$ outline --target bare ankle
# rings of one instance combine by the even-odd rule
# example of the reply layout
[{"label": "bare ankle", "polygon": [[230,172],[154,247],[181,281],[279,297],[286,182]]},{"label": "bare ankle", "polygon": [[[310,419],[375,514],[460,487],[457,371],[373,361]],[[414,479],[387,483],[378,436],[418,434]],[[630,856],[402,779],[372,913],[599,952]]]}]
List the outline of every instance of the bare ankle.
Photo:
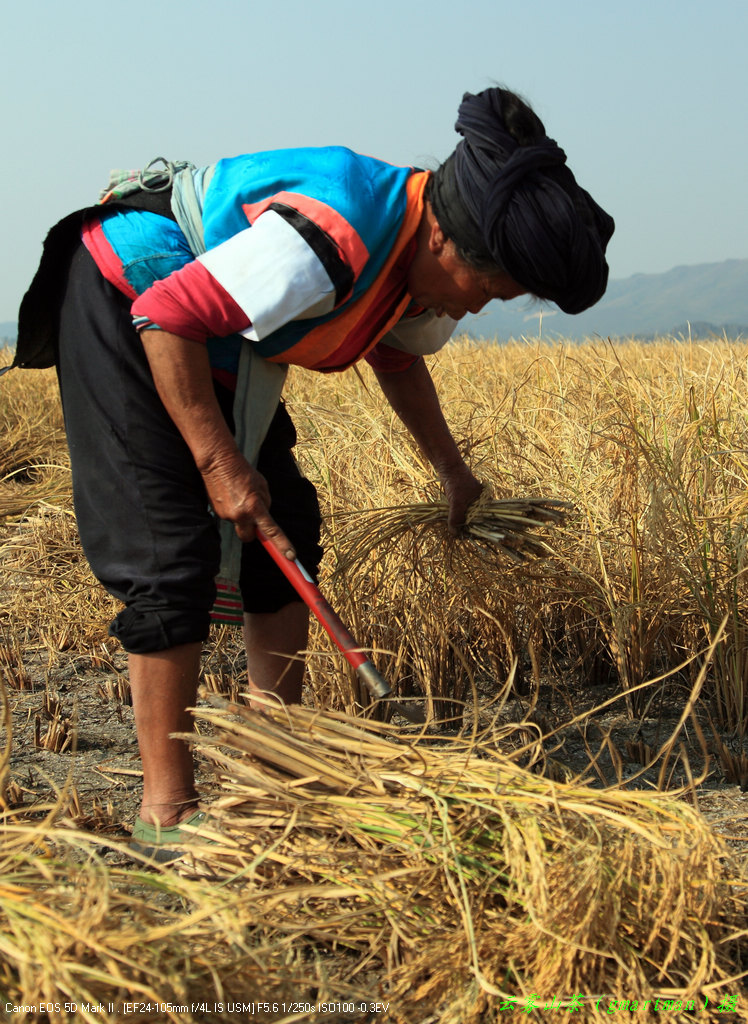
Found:
[{"label": "bare ankle", "polygon": [[193,814],[198,807],[198,797],[195,795],[187,799],[179,801],[157,803],[151,802],[142,804],[139,816],[145,823],[165,828],[177,825]]}]

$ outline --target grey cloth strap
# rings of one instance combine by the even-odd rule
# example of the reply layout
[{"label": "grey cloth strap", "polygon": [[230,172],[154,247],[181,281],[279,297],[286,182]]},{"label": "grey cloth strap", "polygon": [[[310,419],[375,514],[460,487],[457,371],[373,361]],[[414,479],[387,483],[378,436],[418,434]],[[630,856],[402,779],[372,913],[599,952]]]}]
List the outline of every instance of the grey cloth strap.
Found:
[{"label": "grey cloth strap", "polygon": [[206,251],[202,217],[205,193],[215,170],[215,165],[197,169],[191,164],[180,164],[172,173],[171,208],[177,223],[184,235],[193,254],[197,256]]},{"label": "grey cloth strap", "polygon": [[[285,364],[270,363],[255,354],[252,343],[245,339],[241,348],[237,386],[234,402],[235,436],[238,447],[250,464],[256,466],[260,448],[269,428],[281,396],[288,368]],[[237,585],[240,575],[242,544],[231,521],[222,520],[220,524],[221,546],[221,564],[219,578]]]}]

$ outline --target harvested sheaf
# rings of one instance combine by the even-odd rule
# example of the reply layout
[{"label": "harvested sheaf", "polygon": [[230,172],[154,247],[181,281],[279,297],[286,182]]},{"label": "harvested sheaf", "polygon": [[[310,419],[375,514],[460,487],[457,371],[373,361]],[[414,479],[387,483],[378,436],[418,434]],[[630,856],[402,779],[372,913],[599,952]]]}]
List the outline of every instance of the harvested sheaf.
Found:
[{"label": "harvested sheaf", "polygon": [[234,892],[170,872],[131,867],[108,867],[97,853],[93,837],[65,829],[6,823],[0,830],[6,848],[0,888],[0,991],[4,1004],[37,1008],[21,1018],[30,1022],[86,1021],[90,1024],[129,1021],[175,1022],[279,1020],[281,1015],[246,1013],[239,1018],[233,1006],[262,1000],[270,1003],[314,998],[319,991],[330,999],[350,996],[349,986],[326,986],[324,973],[279,929],[274,932],[264,928],[251,898],[240,900]]},{"label": "harvested sheaf", "polygon": [[[238,1004],[255,1006],[241,1017],[249,1021],[330,1021],[320,1002],[387,1003],[392,1024],[463,1024],[502,1021],[505,1009],[528,1005],[535,1020],[556,1021],[561,1003],[584,1006],[580,1020],[601,1021],[612,998],[632,996],[711,1004],[734,989],[742,927],[736,887],[724,849],[694,810],[667,797],[557,785],[524,772],[477,737],[440,746],[408,740],[388,726],[295,708],[254,710],[233,705],[197,714],[219,730],[214,740],[201,735],[197,745],[215,762],[223,781],[212,809],[214,846],[197,846],[181,872],[105,864],[100,853],[119,841],[71,829],[61,820],[64,792],[55,808],[5,809],[0,818],[0,981],[5,1000],[17,1005],[61,1004],[58,1012],[30,1014],[29,1021],[236,1021]],[[703,1014],[658,1012],[662,1021],[702,1020]],[[346,1012],[331,1018],[339,1022],[366,1019]],[[274,1013],[258,1009],[257,1002],[279,1004]],[[280,1009],[306,1003],[303,1012]],[[552,995],[554,1010],[542,1009]]]},{"label": "harvested sheaf", "polygon": [[592,789],[553,782],[526,772],[496,750],[488,736],[435,744],[404,738],[389,726],[296,707],[259,711],[235,704],[196,713],[217,730],[212,738],[200,737],[196,745],[219,769],[223,793],[210,809],[223,840],[195,855],[197,867],[216,881],[243,878],[266,916],[282,920],[284,930],[312,936],[318,948],[347,949],[356,961],[355,972],[376,970],[382,988],[397,1007],[398,1020],[480,1021],[499,1019],[501,1002],[535,993],[543,1000],[562,995],[652,998],[655,993],[682,1001],[715,991],[735,974],[743,917],[724,849],[692,806],[661,794]]},{"label": "harvested sheaf", "polygon": [[[126,862],[113,865],[104,858],[106,851],[125,852],[122,841],[100,832],[83,832],[65,816],[70,793],[65,787],[53,802],[15,808],[8,799],[10,743],[7,730],[5,750],[0,751],[0,1007],[33,1008],[16,1015],[31,1024],[151,1022],[176,1022],[329,1020],[329,1015],[303,1017],[282,1013],[269,1014],[257,1008],[258,1000],[268,1004],[351,999],[356,990],[344,979],[348,968],[342,956],[327,955],[324,964],[277,921],[269,923],[250,888],[183,876],[170,869]],[[256,1010],[239,1013],[239,1006],[253,1004]],[[9,728],[9,706],[4,704],[5,727]]]},{"label": "harvested sheaf", "polygon": [[4,377],[0,386],[0,490],[0,521],[20,518],[39,501],[62,505],[70,502],[70,487],[68,461],[62,425],[62,417],[54,374],[24,374],[16,370],[17,378]]},{"label": "harvested sheaf", "polygon": [[[483,495],[468,508],[465,523],[461,531],[461,541],[472,541],[499,552],[516,562],[549,555],[553,550],[538,532],[548,527],[562,525],[573,504],[559,499],[534,497],[498,499],[492,498],[488,488],[484,488]],[[345,571],[368,558],[375,549],[380,551],[409,533],[416,538],[431,530],[438,530],[446,539],[449,508],[446,499],[371,509],[336,516],[344,538],[338,571]]]},{"label": "harvested sheaf", "polygon": [[6,589],[0,611],[0,635],[4,640],[6,627],[9,647],[24,640],[27,654],[30,646],[45,650],[53,661],[63,650],[75,648],[80,654],[99,647],[106,640],[108,622],[116,612],[117,604],[98,584],[86,563],[78,537],[75,519],[72,509],[38,501],[35,506],[27,511],[17,526],[8,527],[0,541],[0,564]]}]

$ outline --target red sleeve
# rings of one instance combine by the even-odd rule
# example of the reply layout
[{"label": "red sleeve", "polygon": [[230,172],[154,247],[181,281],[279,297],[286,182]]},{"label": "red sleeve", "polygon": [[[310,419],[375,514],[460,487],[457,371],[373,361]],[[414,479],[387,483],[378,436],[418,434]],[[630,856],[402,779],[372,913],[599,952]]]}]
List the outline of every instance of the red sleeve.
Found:
[{"label": "red sleeve", "polygon": [[407,353],[388,345],[380,341],[364,358],[376,372],[387,373],[397,373],[406,370],[418,360],[420,356]]},{"label": "red sleeve", "polygon": [[138,331],[154,327],[193,341],[204,342],[210,337],[224,337],[247,329],[251,324],[248,316],[210,273],[201,262],[195,260],[165,278],[156,282],[135,300],[132,307],[134,325]]}]

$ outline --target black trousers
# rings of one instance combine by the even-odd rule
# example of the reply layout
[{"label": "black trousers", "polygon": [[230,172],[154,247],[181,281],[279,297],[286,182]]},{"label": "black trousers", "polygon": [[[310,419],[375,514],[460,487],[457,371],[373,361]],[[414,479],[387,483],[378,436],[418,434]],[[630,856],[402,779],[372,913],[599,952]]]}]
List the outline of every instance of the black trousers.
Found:
[{"label": "black trousers", "polygon": [[[74,505],[83,549],[97,579],[126,606],[109,628],[130,653],[148,653],[207,638],[220,558],[220,544],[216,520],[210,510],[203,482],[188,448],[158,397],[141,342],[130,321],[130,300],[104,279],[82,243],[72,257],[60,315],[58,371],[73,477]],[[259,455],[258,470],[267,478],[272,498],[271,513],[295,545],[301,561],[315,574],[321,559],[319,506],[314,486],[300,474],[291,450],[297,439],[291,419],[281,403]],[[243,546],[241,588],[245,612],[274,612],[299,597],[257,541]],[[218,385],[215,389],[227,420],[231,424],[232,394]]]}]

